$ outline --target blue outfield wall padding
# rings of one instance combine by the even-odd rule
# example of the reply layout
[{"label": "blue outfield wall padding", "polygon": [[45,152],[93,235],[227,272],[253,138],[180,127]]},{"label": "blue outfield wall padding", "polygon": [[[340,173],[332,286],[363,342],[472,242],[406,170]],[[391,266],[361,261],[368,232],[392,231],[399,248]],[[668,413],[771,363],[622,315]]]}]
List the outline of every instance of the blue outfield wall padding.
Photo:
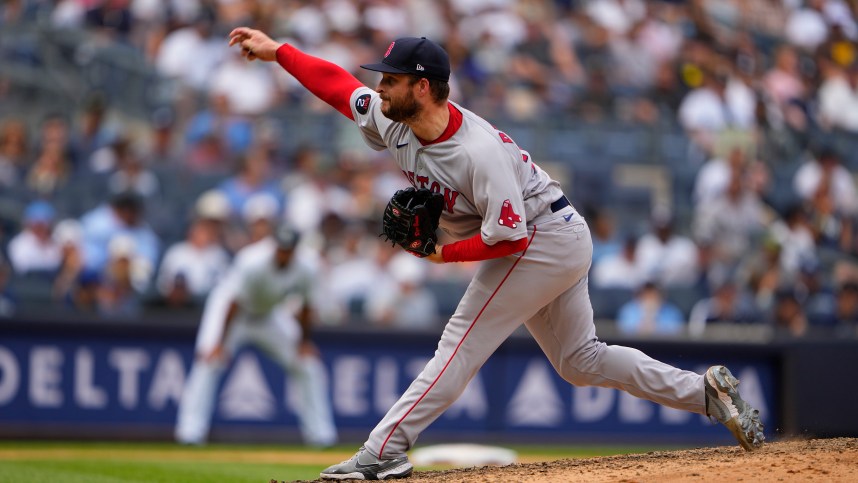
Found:
[{"label": "blue outfield wall padding", "polygon": [[[89,323],[5,322],[0,325],[0,437],[66,437],[170,439],[178,399],[192,360],[194,328],[186,325],[178,327]],[[456,402],[421,435],[421,442],[464,440],[567,443],[732,444],[730,433],[700,415],[669,409],[612,389],[573,387],[558,376],[532,339],[514,336],[499,348]],[[855,435],[858,431],[855,413],[841,413],[844,401],[855,401],[855,390],[844,384],[826,386],[828,376],[817,369],[843,367],[838,358],[858,353],[858,342],[751,344],[715,344],[685,341],[622,341],[666,363],[700,373],[713,363],[728,365],[742,382],[742,395],[761,410],[769,437],[787,434]],[[337,426],[346,439],[364,437],[433,355],[439,334],[319,330],[316,338],[324,357]],[[216,441],[299,441],[289,376],[257,350],[247,348],[235,356],[221,383],[211,434]],[[829,401],[828,392],[842,403]]]}]

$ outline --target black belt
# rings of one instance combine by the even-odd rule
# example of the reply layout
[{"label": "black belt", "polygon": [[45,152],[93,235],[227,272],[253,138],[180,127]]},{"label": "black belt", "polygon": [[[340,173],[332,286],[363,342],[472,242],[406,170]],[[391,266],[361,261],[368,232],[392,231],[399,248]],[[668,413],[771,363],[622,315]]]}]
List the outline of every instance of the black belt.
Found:
[{"label": "black belt", "polygon": [[566,207],[571,205],[570,201],[564,195],[550,205],[551,211],[555,213]]}]

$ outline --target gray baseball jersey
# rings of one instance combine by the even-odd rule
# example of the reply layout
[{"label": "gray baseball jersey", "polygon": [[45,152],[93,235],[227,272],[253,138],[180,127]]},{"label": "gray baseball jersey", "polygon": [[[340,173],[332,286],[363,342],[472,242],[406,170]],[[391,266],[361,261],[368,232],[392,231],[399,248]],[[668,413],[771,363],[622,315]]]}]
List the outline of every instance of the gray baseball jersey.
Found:
[{"label": "gray baseball jersey", "polygon": [[388,149],[413,185],[442,193],[447,203],[441,218],[441,228],[459,240],[480,232],[486,244],[527,238],[527,247],[519,254],[482,261],[456,310],[445,327],[434,357],[372,432],[364,445],[371,453],[382,458],[400,457],[411,448],[422,430],[434,421],[460,394],[485,361],[510,334],[524,323],[559,374],[570,383],[619,389],[668,406],[705,414],[703,376],[658,362],[635,349],[604,344],[596,337],[587,284],[593,246],[585,220],[564,199],[559,185],[533,163],[529,154],[483,119],[455,104],[451,105],[462,113],[462,125],[449,139],[423,146],[407,125],[391,121],[382,115],[378,93],[364,87],[356,89],[351,96],[352,114],[366,142],[376,150]]},{"label": "gray baseball jersey", "polygon": [[440,219],[440,228],[457,240],[467,238],[480,231],[483,239],[489,246],[504,240],[515,240],[526,237],[527,220],[531,220],[564,194],[558,184],[533,162],[529,154],[518,147],[509,136],[491,126],[488,122],[456,104],[450,103],[463,115],[462,125],[450,139],[439,143],[423,146],[408,126],[390,120],[381,113],[381,103],[375,91],[362,87],[352,94],[353,113],[367,144],[378,151],[390,147],[390,152],[412,185],[444,194],[445,208]]}]

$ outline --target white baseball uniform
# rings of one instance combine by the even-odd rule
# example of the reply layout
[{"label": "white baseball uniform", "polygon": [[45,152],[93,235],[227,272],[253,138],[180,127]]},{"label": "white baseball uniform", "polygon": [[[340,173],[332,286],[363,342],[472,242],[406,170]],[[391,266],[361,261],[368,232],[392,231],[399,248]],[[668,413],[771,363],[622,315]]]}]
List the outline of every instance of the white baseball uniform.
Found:
[{"label": "white baseball uniform", "polygon": [[442,193],[446,202],[439,226],[457,240],[480,234],[489,246],[501,241],[527,238],[527,248],[519,254],[483,261],[457,308],[445,328],[434,357],[372,432],[364,445],[373,454],[385,459],[403,456],[424,429],[452,404],[491,354],[523,322],[560,375],[574,385],[612,387],[670,407],[705,414],[703,376],[656,361],[636,349],[606,345],[596,338],[587,275],[593,253],[588,224],[564,198],[558,183],[541,170],[507,135],[495,129],[486,121],[455,103],[450,104],[463,115],[461,127],[448,139],[424,146],[405,124],[394,122],[382,115],[378,93],[364,86],[351,93],[352,113],[367,144],[378,150],[387,148],[413,185]]},{"label": "white baseball uniform", "polygon": [[184,443],[199,444],[205,441],[208,435],[217,386],[226,366],[226,361],[206,361],[198,356],[210,353],[221,339],[229,308],[233,299],[237,302],[238,310],[223,340],[223,349],[229,355],[234,355],[236,351],[247,344],[254,344],[286,369],[301,395],[298,416],[303,439],[308,444],[316,446],[329,446],[335,443],[337,438],[331,410],[323,364],[317,357],[298,356],[298,348],[301,337],[301,328],[287,307],[293,296],[300,298],[303,303],[311,303],[311,287],[313,283],[313,269],[296,255],[286,268],[279,269],[273,264],[277,243],[270,236],[239,251],[227,274],[212,291],[207,299],[196,342],[197,357],[189,375],[180,403],[176,428],[176,439]]}]

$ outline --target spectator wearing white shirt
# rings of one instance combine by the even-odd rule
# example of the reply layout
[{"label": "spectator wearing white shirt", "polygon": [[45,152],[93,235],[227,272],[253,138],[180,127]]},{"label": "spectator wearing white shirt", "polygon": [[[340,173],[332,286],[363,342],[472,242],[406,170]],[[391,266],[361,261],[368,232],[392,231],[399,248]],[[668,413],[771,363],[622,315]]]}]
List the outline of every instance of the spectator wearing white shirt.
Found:
[{"label": "spectator wearing white shirt", "polygon": [[133,42],[141,48],[150,63],[154,61],[157,54],[157,49],[164,36],[173,25],[187,25],[199,17],[201,8],[200,0],[126,0],[129,5],[129,10],[134,26]]},{"label": "spectator wearing white shirt", "polygon": [[161,263],[156,282],[158,292],[166,298],[174,290],[176,281],[179,277],[183,279],[191,295],[196,299],[200,300],[207,296],[219,279],[225,272],[229,263],[229,255],[223,246],[218,243],[217,228],[214,221],[203,219],[196,219],[189,228],[186,239],[173,245],[167,250]]},{"label": "spectator wearing white shirt", "polygon": [[830,28],[829,35],[834,28],[839,28],[843,33],[846,38],[853,41],[858,40],[858,25],[855,20],[854,5],[850,5],[852,2],[845,0],[825,0],[822,6],[822,12]]},{"label": "spectator wearing white shirt", "polygon": [[813,232],[809,225],[809,221],[806,213],[802,206],[796,205],[789,208],[781,221],[774,223],[770,230],[773,237],[781,247],[779,262],[780,268],[783,273],[783,281],[794,281],[798,275],[800,269],[805,266],[812,266],[819,264]]},{"label": "spectator wearing white shirt", "polygon": [[254,243],[272,235],[278,219],[281,219],[281,213],[280,204],[274,196],[268,193],[256,193],[248,198],[241,209],[242,217],[248,236],[248,243]]},{"label": "spectator wearing white shirt", "polygon": [[325,172],[325,167],[321,165],[320,153],[315,147],[303,146],[293,156],[294,169],[282,180],[281,189],[290,196],[284,211],[284,217],[294,224],[298,230],[307,235],[319,229],[324,219],[330,214],[342,217],[352,217],[355,203],[351,192],[335,182],[338,173]]},{"label": "spectator wearing white shirt", "polygon": [[363,315],[366,301],[372,288],[389,283],[391,275],[386,270],[387,263],[395,252],[391,246],[381,244],[376,235],[370,235],[362,224],[356,223],[347,226],[341,236],[342,240],[340,245],[329,248],[325,253],[325,260],[328,266],[326,276],[322,278],[323,283],[322,290],[326,303],[319,307],[320,317],[328,324],[344,324],[349,322],[350,318]]},{"label": "spectator wearing white shirt", "polygon": [[441,325],[437,300],[431,290],[423,287],[428,267],[418,259],[403,251],[397,251],[387,265],[388,272],[391,276],[386,282],[374,285],[367,296],[365,311],[367,318],[376,325],[415,329],[430,329]]},{"label": "spectator wearing white shirt", "polygon": [[796,172],[793,179],[793,185],[797,194],[805,201],[813,201],[816,197],[824,196],[830,199],[836,211],[845,215],[852,215],[858,212],[858,196],[853,176],[840,162],[840,158],[836,151],[829,149],[822,149],[815,159],[810,159],[803,163]]},{"label": "spectator wearing white shirt", "polygon": [[832,150],[823,150],[815,160],[810,160],[800,167],[794,179],[795,190],[804,201],[816,242],[820,246],[835,247],[849,254],[854,248],[854,232],[855,215],[858,210],[858,198],[852,174],[840,164],[838,154]]},{"label": "spectator wearing white shirt", "polygon": [[771,170],[765,163],[753,157],[755,146],[749,136],[744,139],[732,140],[725,142],[714,156],[700,166],[695,178],[693,196],[693,201],[696,208],[703,204],[710,203],[724,194],[727,190],[734,172],[741,171],[744,177],[745,187],[762,198],[768,191],[771,184]]},{"label": "spectator wearing white shirt", "polygon": [[23,217],[24,229],[9,242],[8,251],[10,262],[14,271],[19,274],[25,274],[29,272],[50,272],[58,269],[61,261],[61,249],[51,236],[55,213],[53,206],[45,201],[40,200],[32,203],[26,207]]},{"label": "spectator wearing white shirt", "polygon": [[[161,43],[155,61],[155,65],[159,72],[167,77],[178,79],[185,85],[194,89],[203,90],[207,88],[214,69],[227,52],[220,38],[213,36],[213,19],[210,12],[202,12],[194,21],[192,25],[172,31],[164,39]],[[193,63],[187,60],[193,58]]]},{"label": "spectator wearing white shirt", "polygon": [[858,132],[858,60],[849,67],[844,69],[833,63],[827,63],[828,71],[823,71],[826,77],[820,86],[818,92],[819,114],[824,125],[831,128],[844,130],[853,133]]},{"label": "spectator wearing white shirt", "polygon": [[730,75],[727,70],[720,69],[704,73],[704,84],[688,93],[682,101],[677,114],[681,125],[698,145],[710,151],[717,135],[728,129],[750,130],[755,124],[756,97],[753,91],[738,78]]},{"label": "spectator wearing white shirt", "polygon": [[161,192],[160,184],[155,174],[145,164],[138,150],[127,139],[116,144],[115,151],[115,170],[109,177],[107,181],[109,193],[115,193],[132,192],[147,200],[157,197]]},{"label": "spectator wearing white shirt", "polygon": [[638,289],[645,280],[637,263],[635,255],[637,242],[637,238],[633,236],[627,236],[623,244],[622,249],[618,252],[607,254],[594,263],[591,279],[594,287],[604,289],[622,288],[632,290]]},{"label": "spectator wearing white shirt", "polygon": [[215,223],[218,227],[220,232],[233,214],[229,201],[225,194],[217,188],[213,188],[201,193],[197,198],[194,204],[193,214],[194,218],[206,219]]},{"label": "spectator wearing white shirt", "polygon": [[746,163],[746,151],[737,146],[730,149],[727,156],[715,156],[703,164],[697,173],[695,180],[693,198],[695,205],[700,205],[711,202],[723,194],[727,188],[734,171],[743,169]]},{"label": "spectator wearing white shirt", "polygon": [[690,238],[674,233],[673,220],[669,214],[656,212],[652,218],[652,230],[641,237],[638,241],[635,256],[637,266],[645,280],[653,281],[665,288],[694,285],[699,279],[699,258],[698,247]]},{"label": "spectator wearing white shirt", "polygon": [[694,222],[694,236],[702,251],[706,249],[708,265],[708,281],[720,284],[733,272],[741,260],[749,251],[756,238],[764,232],[766,225],[770,219],[765,206],[758,194],[749,189],[745,184],[746,178],[744,170],[734,170],[731,175],[726,191],[709,202],[697,205]]},{"label": "spectator wearing white shirt", "polygon": [[277,86],[274,80],[272,68],[264,63],[248,63],[241,56],[240,51],[228,53],[223,62],[214,69],[210,77],[210,92],[214,95],[222,95],[227,97],[234,113],[241,116],[254,116],[262,114],[275,105],[278,97]]},{"label": "spectator wearing white shirt", "polygon": [[828,38],[829,31],[829,27],[823,14],[823,10],[826,0],[808,0],[805,6],[794,10],[788,17],[786,22],[784,35],[789,42],[811,53]]},{"label": "spectator wearing white shirt", "polygon": [[372,2],[368,2],[363,13],[363,22],[366,27],[372,31],[374,35],[380,38],[396,38],[401,37],[407,34],[411,28],[412,23],[409,18],[407,9],[405,5],[408,2],[390,1],[376,1]]},{"label": "spectator wearing white shirt", "polygon": [[635,24],[644,19],[646,12],[646,3],[640,0],[593,0],[585,3],[584,11],[588,17],[614,35],[622,35],[632,29]]}]

